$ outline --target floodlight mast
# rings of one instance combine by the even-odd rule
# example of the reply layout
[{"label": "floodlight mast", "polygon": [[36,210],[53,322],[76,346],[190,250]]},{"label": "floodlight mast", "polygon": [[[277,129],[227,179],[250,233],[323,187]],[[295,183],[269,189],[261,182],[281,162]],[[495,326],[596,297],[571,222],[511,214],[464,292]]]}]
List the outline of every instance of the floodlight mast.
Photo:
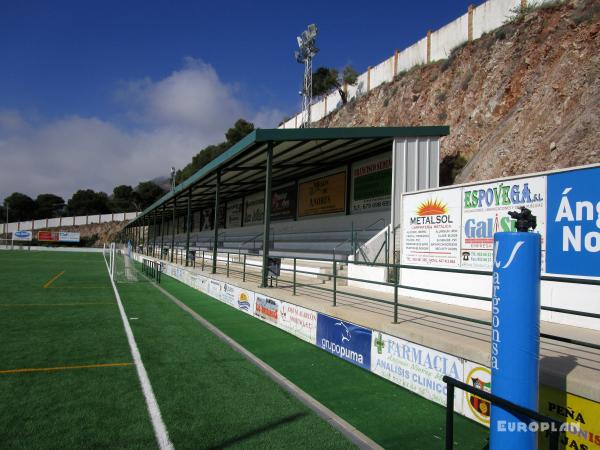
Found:
[{"label": "floodlight mast", "polygon": [[301,123],[300,127],[309,128],[311,121],[312,87],[312,60],[318,51],[316,45],[317,28],[315,24],[310,24],[307,28],[297,39],[299,50],[295,52],[295,57],[298,63],[304,64],[304,71],[303,86],[300,95],[302,95],[302,102]]}]

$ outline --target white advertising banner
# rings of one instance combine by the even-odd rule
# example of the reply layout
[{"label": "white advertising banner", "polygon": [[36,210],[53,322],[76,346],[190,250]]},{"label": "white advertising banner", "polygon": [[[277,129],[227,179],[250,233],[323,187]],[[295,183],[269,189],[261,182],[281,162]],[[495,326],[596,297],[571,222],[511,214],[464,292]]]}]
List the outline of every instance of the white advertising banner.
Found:
[{"label": "white advertising banner", "polygon": [[[372,331],[371,368],[372,372],[428,399],[442,405],[446,405],[446,385],[441,379],[446,375],[458,380],[462,380],[463,368],[463,363],[461,359],[402,339],[379,332]],[[456,412],[463,412],[463,396],[455,395],[454,407]]]},{"label": "white advertising banner", "polygon": [[208,290],[208,285],[209,279],[205,277],[196,275],[191,275],[189,278],[189,282],[190,286],[199,291],[206,293]]},{"label": "white advertising banner", "polygon": [[12,233],[12,240],[15,241],[31,241],[33,237],[33,235],[32,231],[20,230],[21,231],[16,231]]},{"label": "white advertising banner", "polygon": [[221,285],[220,281],[210,279],[208,286],[208,294],[216,298],[216,299],[220,299]]},{"label": "white advertising banner", "polygon": [[451,189],[403,196],[402,251],[402,263],[408,264],[450,267],[458,267],[460,263],[459,257],[461,229],[461,188]]},{"label": "white advertising banner", "polygon": [[317,312],[292,304],[285,302],[281,302],[278,318],[278,327],[303,340],[316,345],[317,321]]},{"label": "white advertising banner", "polygon": [[546,228],[546,177],[540,176],[465,187],[463,189],[462,214],[461,265],[466,268],[492,270],[492,263],[494,236],[496,232],[516,231],[515,225],[516,221],[508,215],[508,211],[516,211],[521,207],[529,208],[537,219],[536,231],[542,235],[542,254],[544,256]]},{"label": "white advertising banner", "polygon": [[59,231],[59,242],[67,242],[76,243],[80,242],[80,233],[78,232],[65,232],[61,231],[60,233]]},{"label": "white advertising banner", "polygon": [[246,197],[244,201],[244,220],[243,222],[244,226],[251,225],[262,224],[264,219],[264,192],[260,192]]},{"label": "white advertising banner", "polygon": [[219,298],[221,301],[233,307],[237,307],[236,288],[232,285],[224,282],[221,284],[221,288]]},{"label": "white advertising banner", "polygon": [[255,294],[251,291],[236,287],[235,292],[236,303],[235,307],[240,310],[252,316],[255,308]]}]

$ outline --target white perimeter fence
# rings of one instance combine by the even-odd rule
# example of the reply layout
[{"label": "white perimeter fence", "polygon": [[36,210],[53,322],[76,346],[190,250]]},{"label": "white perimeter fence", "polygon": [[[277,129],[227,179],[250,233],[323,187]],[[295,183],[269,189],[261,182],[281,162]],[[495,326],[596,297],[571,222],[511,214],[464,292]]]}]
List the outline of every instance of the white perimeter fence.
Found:
[{"label": "white perimeter fence", "polygon": [[98,223],[105,223],[117,221],[122,221],[134,219],[140,212],[124,212],[122,213],[96,214],[92,215],[63,217],[57,218],[41,219],[28,221],[4,223],[0,224],[0,234],[9,233],[21,230],[34,230],[59,227],[84,225]]},{"label": "white perimeter fence", "polygon": [[[344,86],[350,100],[366,93],[384,83],[392,81],[395,76],[416,66],[448,58],[453,49],[499,27],[516,16],[517,12],[528,6],[537,6],[548,3],[552,3],[557,0],[489,0],[476,7],[470,6],[465,14],[436,31],[431,32],[411,46],[401,51],[396,50],[391,57],[375,66],[369,66],[367,71],[359,75],[356,85],[352,86]],[[311,106],[311,122],[318,121],[341,106],[342,102],[336,90]],[[282,124],[279,128],[299,128],[302,124],[302,114],[299,113]]]}]

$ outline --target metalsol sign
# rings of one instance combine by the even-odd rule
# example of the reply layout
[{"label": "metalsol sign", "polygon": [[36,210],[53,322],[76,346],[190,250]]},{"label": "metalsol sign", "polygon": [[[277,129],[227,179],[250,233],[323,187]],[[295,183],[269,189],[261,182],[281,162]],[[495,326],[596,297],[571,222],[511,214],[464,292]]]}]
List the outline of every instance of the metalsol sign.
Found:
[{"label": "metalsol sign", "polygon": [[455,267],[459,265],[460,228],[461,208],[461,188],[443,190],[433,193],[425,193],[404,196],[403,204],[403,249],[402,256],[404,264],[423,264],[439,266]]}]

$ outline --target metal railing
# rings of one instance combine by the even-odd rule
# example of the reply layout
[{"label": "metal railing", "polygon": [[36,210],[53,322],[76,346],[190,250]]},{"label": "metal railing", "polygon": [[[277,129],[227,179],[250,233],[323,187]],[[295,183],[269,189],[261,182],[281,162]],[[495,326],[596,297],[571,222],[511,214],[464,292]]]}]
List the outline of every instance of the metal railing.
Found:
[{"label": "metal railing", "polygon": [[[277,255],[293,263],[291,268],[281,266],[281,271],[291,275],[291,279],[283,277],[276,277],[276,286],[291,288],[294,296],[299,288],[331,293],[331,299],[333,306],[337,305],[338,296],[342,295],[354,298],[391,306],[393,310],[393,322],[398,324],[399,308],[416,311],[487,326],[491,326],[491,322],[457,314],[437,310],[399,301],[399,289],[403,289],[491,302],[491,297],[463,293],[408,285],[397,282],[381,281],[352,277],[338,273],[340,267],[348,263],[344,261],[291,255]],[[222,255],[221,260],[225,265],[226,276],[230,277],[231,273],[240,275],[244,282],[248,276],[255,276],[260,279],[259,274],[263,264],[254,264],[247,260],[247,255],[240,252],[218,251],[217,256]],[[372,285],[388,287],[393,293],[393,300],[363,294],[349,290],[339,290],[340,281],[354,281]],[[373,267],[384,267],[393,272],[393,279],[398,281],[400,269],[413,269],[430,271],[484,275],[491,275],[491,272],[484,272],[466,269],[459,269],[424,267],[403,264],[373,263]],[[540,332],[540,337],[551,340],[600,350],[600,345],[593,343]],[[541,306],[542,310],[598,319],[600,319],[600,314],[546,306]],[[318,272],[298,269],[297,260],[321,263],[322,267],[330,267],[329,272]],[[582,279],[564,279],[559,277],[541,276],[541,280],[577,283],[600,286],[600,280]],[[298,276],[328,278],[331,283],[331,287],[320,286],[298,280]],[[207,255],[204,251],[195,259],[200,259],[201,271],[205,269],[207,260],[212,263],[212,254]],[[175,255],[175,261],[186,261],[180,253],[186,250],[180,249]],[[256,269],[257,274],[248,272],[252,267]]]},{"label": "metal railing", "polygon": [[454,445],[454,437],[453,432],[454,426],[454,390],[457,388],[470,393],[513,414],[528,418],[533,422],[548,424],[550,444],[549,450],[558,450],[560,436],[559,431],[564,424],[563,422],[543,415],[535,411],[513,403],[507,400],[480,389],[474,387],[448,376],[443,376],[442,380],[446,383],[447,387],[446,400],[446,421],[445,450],[452,450]]},{"label": "metal railing", "polygon": [[161,262],[144,258],[142,260],[142,272],[149,278],[155,281],[159,284],[161,280],[162,264]]}]

